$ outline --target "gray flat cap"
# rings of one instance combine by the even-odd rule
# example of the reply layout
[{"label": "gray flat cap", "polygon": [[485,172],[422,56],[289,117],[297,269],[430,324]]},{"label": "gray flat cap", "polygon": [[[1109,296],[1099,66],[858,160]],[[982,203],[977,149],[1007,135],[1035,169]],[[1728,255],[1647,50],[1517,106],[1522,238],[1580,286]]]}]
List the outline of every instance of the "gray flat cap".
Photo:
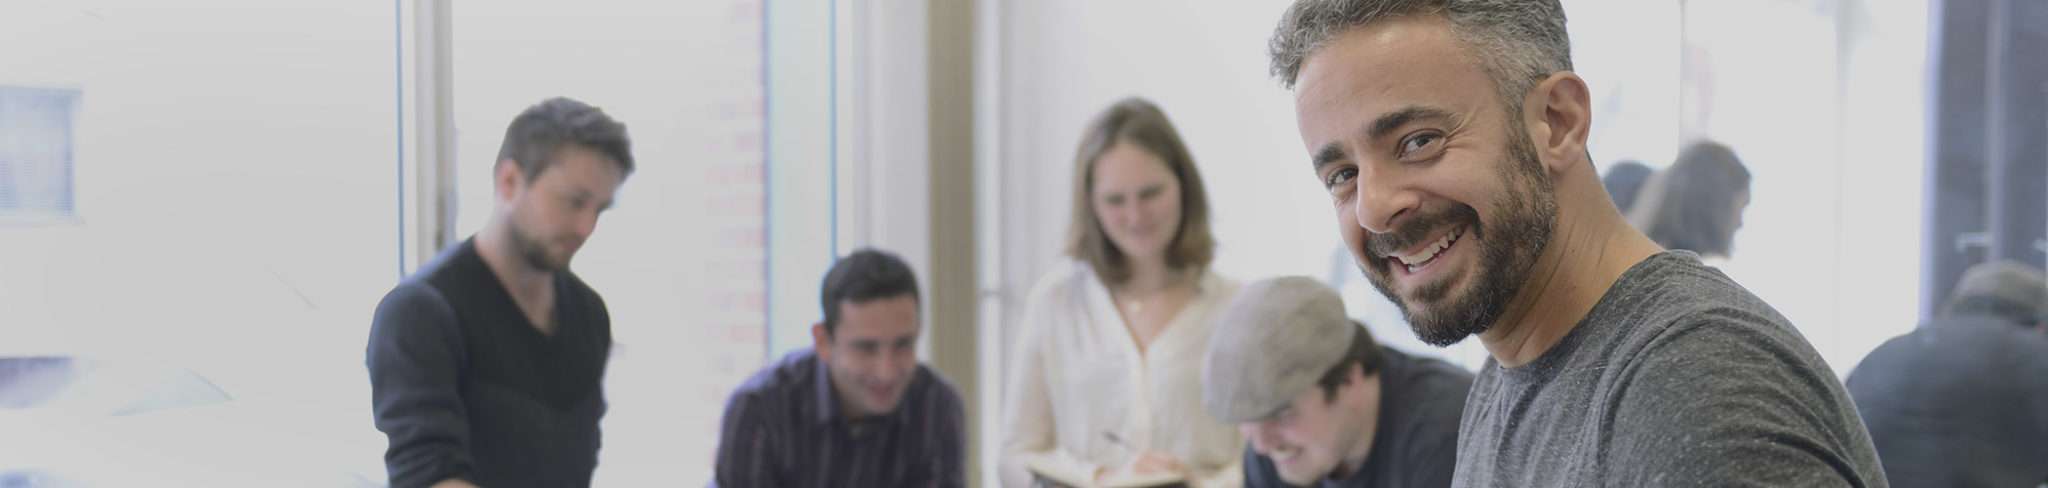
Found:
[{"label": "gray flat cap", "polygon": [[1335,291],[1315,280],[1303,277],[1284,277],[1255,282],[1244,287],[1217,317],[1202,372],[1204,409],[1217,419],[1230,424],[1260,420],[1278,411],[1317,382],[1326,371],[1342,360],[1359,328],[1347,318],[1342,300]]},{"label": "gray flat cap", "polygon": [[2008,260],[1997,260],[1983,263],[1967,268],[1952,293],[1951,303],[1973,298],[1987,298],[1997,300],[2024,309],[2019,311],[2034,317],[2048,318],[2048,281],[2044,281],[2043,271],[2019,262]]}]

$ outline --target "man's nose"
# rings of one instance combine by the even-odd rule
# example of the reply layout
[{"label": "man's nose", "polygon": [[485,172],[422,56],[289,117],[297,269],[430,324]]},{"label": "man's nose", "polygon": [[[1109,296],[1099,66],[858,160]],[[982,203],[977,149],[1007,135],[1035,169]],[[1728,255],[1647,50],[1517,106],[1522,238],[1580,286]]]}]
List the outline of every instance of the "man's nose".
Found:
[{"label": "man's nose", "polygon": [[1355,213],[1359,226],[1372,233],[1389,233],[1393,231],[1396,219],[1418,206],[1421,199],[1417,193],[1406,188],[1405,183],[1390,171],[1375,171],[1368,173],[1370,166],[1360,169],[1359,175],[1353,181],[1357,193]]}]

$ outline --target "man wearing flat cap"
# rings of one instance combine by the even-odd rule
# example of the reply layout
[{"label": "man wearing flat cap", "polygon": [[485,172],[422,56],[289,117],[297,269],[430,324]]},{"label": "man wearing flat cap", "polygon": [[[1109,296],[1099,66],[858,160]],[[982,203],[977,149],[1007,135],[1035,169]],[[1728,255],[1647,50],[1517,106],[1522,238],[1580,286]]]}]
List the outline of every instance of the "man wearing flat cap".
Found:
[{"label": "man wearing flat cap", "polygon": [[1310,278],[1288,277],[1251,283],[1218,315],[1203,370],[1204,408],[1223,422],[1236,423],[1248,441],[1243,463],[1246,487],[1449,487],[1453,472],[1460,416],[1473,375],[1441,360],[1413,356],[1376,344],[1365,328],[1347,318],[1341,299],[1333,290]]}]

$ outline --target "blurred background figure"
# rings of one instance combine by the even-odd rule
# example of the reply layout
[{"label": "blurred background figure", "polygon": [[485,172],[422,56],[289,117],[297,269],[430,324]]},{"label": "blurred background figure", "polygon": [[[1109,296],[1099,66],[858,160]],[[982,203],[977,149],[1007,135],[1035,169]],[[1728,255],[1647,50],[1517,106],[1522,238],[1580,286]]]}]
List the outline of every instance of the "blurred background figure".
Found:
[{"label": "blurred background figure", "polygon": [[1334,290],[1308,277],[1284,277],[1251,283],[1219,314],[1203,370],[1204,407],[1216,418],[1234,422],[1247,439],[1243,463],[1247,488],[1393,486],[1425,488],[1451,486],[1460,418],[1474,374],[1441,360],[1415,356],[1378,344],[1372,334],[1347,316],[1342,300]]},{"label": "blurred background figure", "polygon": [[1870,431],[1892,485],[1900,488],[1980,486],[2034,487],[2048,481],[2048,399],[2048,336],[2040,327],[2048,313],[2048,292],[2041,270],[2012,261],[1994,261],[1969,268],[1940,315],[1910,333],[1891,339],[1872,351],[1850,374],[1846,383]]},{"label": "blurred background figure", "polygon": [[1239,285],[1209,271],[1215,244],[1210,232],[1208,202],[1201,178],[1177,130],[1158,107],[1144,99],[1126,97],[1105,110],[1086,128],[1075,162],[1071,222],[1066,254],[1074,260],[1042,277],[1027,300],[1021,343],[1009,386],[1001,457],[1002,485],[1014,488],[1029,486],[1035,476],[1100,480],[1106,477],[1179,475],[1195,486],[1238,486],[1242,481],[1238,463],[1242,440],[1236,429],[1207,415],[1202,408],[1199,374],[1210,336],[1210,316],[1234,295]]},{"label": "blurred background figure", "polygon": [[1742,226],[1742,215],[1750,200],[1750,173],[1731,149],[1721,143],[1702,141],[1688,146],[1668,170],[1648,178],[1629,210],[1630,221],[1666,249],[1694,251],[1708,264],[1717,266],[1726,262],[1731,255],[1734,235]]},{"label": "blurred background figure", "polygon": [[837,261],[824,277],[820,292],[820,308],[825,318],[812,326],[814,347],[793,352],[755,374],[729,397],[721,428],[713,488],[743,488],[828,485],[869,487],[890,486],[961,488],[968,486],[964,461],[966,436],[963,401],[949,381],[916,358],[915,344],[926,329],[919,311],[922,300],[914,270],[896,254],[874,248],[863,248]]},{"label": "blurred background figure", "polygon": [[1625,214],[1631,209],[1642,187],[1653,173],[1652,169],[1638,161],[1627,160],[1618,162],[1611,166],[1602,178],[1602,182],[1616,206]]}]

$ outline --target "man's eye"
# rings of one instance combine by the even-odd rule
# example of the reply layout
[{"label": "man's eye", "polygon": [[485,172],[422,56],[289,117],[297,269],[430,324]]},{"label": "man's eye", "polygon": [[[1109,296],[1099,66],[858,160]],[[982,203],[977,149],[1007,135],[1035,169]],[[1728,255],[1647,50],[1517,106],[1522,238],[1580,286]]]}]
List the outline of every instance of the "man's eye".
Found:
[{"label": "man's eye", "polygon": [[1349,182],[1356,177],[1357,171],[1355,168],[1343,168],[1332,172],[1327,176],[1324,182],[1326,189],[1334,188],[1345,183]]},{"label": "man's eye", "polygon": [[1400,150],[1400,157],[1405,159],[1414,155],[1418,152],[1429,148],[1442,139],[1442,136],[1434,133],[1423,133],[1410,137],[1402,142]]}]

